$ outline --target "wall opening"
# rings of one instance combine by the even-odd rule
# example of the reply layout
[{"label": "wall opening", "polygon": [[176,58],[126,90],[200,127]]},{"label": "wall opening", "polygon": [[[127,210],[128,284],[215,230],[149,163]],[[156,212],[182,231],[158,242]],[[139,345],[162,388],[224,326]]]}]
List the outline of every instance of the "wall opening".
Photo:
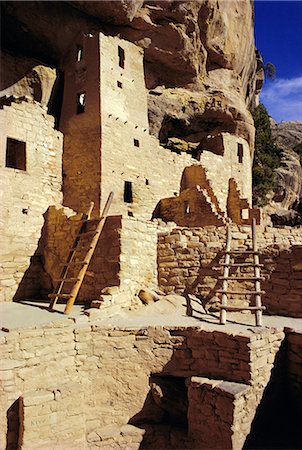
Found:
[{"label": "wall opening", "polygon": [[122,82],[118,81],[117,82],[117,86],[120,88],[122,88]]},{"label": "wall opening", "polygon": [[118,51],[119,63],[119,67],[124,68],[125,64],[125,52],[123,48],[119,46],[118,47]]},{"label": "wall opening", "polygon": [[133,197],[132,186],[132,182],[128,181],[125,181],[124,184],[124,202],[129,203],[133,203]]},{"label": "wall opening", "polygon": [[243,145],[239,143],[237,145],[237,151],[238,161],[239,163],[243,163]]},{"label": "wall opening", "polygon": [[5,162],[6,167],[17,169],[21,170],[26,171],[26,144],[25,142],[10,138],[7,138],[6,153],[6,164]]},{"label": "wall opening", "polygon": [[139,147],[140,147],[140,144],[138,139],[134,139],[134,146]]},{"label": "wall opening", "polygon": [[83,57],[83,47],[81,46],[77,46],[76,55],[76,61],[78,62],[82,61]]},{"label": "wall opening", "polygon": [[145,183],[148,187],[149,184],[149,180],[147,179],[145,179]]},{"label": "wall opening", "polygon": [[85,109],[86,93],[84,92],[77,94],[77,113],[78,114],[84,113]]}]

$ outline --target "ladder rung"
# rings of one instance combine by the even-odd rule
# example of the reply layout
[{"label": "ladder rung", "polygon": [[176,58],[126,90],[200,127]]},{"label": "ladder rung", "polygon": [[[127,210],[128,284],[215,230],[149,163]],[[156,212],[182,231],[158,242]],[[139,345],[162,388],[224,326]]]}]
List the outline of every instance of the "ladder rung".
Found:
[{"label": "ladder rung", "polygon": [[245,277],[241,276],[235,277],[231,276],[227,277],[221,277],[223,276],[219,277],[217,277],[221,280],[231,280],[248,281],[256,281],[265,280],[265,278],[263,277]]},{"label": "ladder rung", "polygon": [[[78,246],[74,246],[76,247],[72,247],[70,250],[70,252],[75,252],[78,248]],[[90,247],[85,247],[85,249],[87,249],[87,252],[88,250],[93,248],[93,246],[88,246]]]},{"label": "ladder rung", "polygon": [[72,261],[68,263],[64,263],[60,265],[62,266],[66,266],[65,267],[67,266],[74,265],[86,265],[88,264],[87,261]]},{"label": "ladder rung", "polygon": [[259,251],[257,251],[250,249],[252,250],[234,250],[226,251],[223,253],[230,254],[240,254],[238,255],[243,254],[241,255],[246,254],[259,254]]},{"label": "ladder rung", "polygon": [[221,266],[239,267],[264,267],[264,265],[262,264],[256,264],[252,262],[250,263],[246,262],[248,263],[221,263]]},{"label": "ladder rung", "polygon": [[73,295],[69,294],[58,294],[52,293],[47,295],[49,296],[47,297],[52,298],[69,298]]},{"label": "ladder rung", "polygon": [[265,294],[265,291],[229,291],[221,289],[222,290],[217,290],[218,293],[229,294],[240,295],[259,294],[257,295]]},{"label": "ladder rung", "polygon": [[95,218],[93,219],[83,219],[79,221],[82,223],[88,223],[99,222],[101,218]]},{"label": "ladder rung", "polygon": [[75,278],[63,278],[55,279],[55,282],[63,282],[61,281],[68,282],[74,282],[79,281],[79,278],[77,277],[73,277]]},{"label": "ladder rung", "polygon": [[76,236],[79,238],[84,237],[91,235],[94,235],[98,233],[98,231],[96,230],[90,230],[92,231],[82,232],[84,233],[80,233]]},{"label": "ladder rung", "polygon": [[253,311],[262,310],[262,311],[266,309],[266,307],[264,306],[255,306],[243,307],[237,306],[239,307],[233,306],[225,306],[219,305],[218,308],[230,311],[236,311],[249,310]]}]

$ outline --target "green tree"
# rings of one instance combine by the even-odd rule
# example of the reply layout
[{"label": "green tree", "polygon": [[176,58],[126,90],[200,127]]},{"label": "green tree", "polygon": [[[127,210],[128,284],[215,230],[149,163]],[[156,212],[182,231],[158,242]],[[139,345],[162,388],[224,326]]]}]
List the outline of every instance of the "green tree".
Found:
[{"label": "green tree", "polygon": [[275,169],[280,166],[281,156],[281,150],[278,148],[272,135],[269,115],[264,105],[261,104],[255,108],[253,115],[256,130],[255,143],[255,150],[253,168],[253,204],[259,206],[263,206],[268,202],[267,195],[269,191],[273,188],[275,176]]},{"label": "green tree", "polygon": [[269,62],[264,65],[264,70],[265,74],[268,79],[273,80],[276,78],[276,68],[274,64],[270,62]]},{"label": "green tree", "polygon": [[293,147],[293,150],[300,155],[302,155],[302,142],[297,144]]}]

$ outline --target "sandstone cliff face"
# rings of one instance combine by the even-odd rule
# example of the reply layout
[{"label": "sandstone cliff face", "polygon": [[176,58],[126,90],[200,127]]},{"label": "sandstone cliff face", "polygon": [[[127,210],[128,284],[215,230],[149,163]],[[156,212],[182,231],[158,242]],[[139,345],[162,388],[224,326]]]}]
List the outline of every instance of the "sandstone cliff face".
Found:
[{"label": "sandstone cliff face", "polygon": [[302,223],[302,217],[295,211],[300,208],[302,197],[302,156],[295,152],[293,149],[297,144],[302,143],[302,122],[282,122],[281,124],[273,123],[272,128],[272,132],[278,145],[282,150],[281,166],[276,171],[276,178],[274,192],[272,195],[272,200],[266,209],[271,216],[274,224],[284,224],[293,225]]},{"label": "sandstone cliff face", "polygon": [[[5,22],[3,44],[12,53],[33,58],[60,68],[65,55],[78,33],[93,33],[97,31],[120,36],[144,48],[146,83],[149,90],[149,118],[152,133],[164,143],[170,138],[176,137],[188,142],[200,143],[207,134],[227,131],[247,139],[252,146],[254,134],[253,123],[249,109],[261,87],[263,72],[260,59],[255,52],[253,33],[253,7],[251,2],[214,0],[180,1],[157,1],[124,0],[120,1],[8,2],[2,5]],[[23,78],[29,66],[35,66],[22,58],[18,67],[19,73],[6,73],[1,89],[7,89],[18,77]]]}]

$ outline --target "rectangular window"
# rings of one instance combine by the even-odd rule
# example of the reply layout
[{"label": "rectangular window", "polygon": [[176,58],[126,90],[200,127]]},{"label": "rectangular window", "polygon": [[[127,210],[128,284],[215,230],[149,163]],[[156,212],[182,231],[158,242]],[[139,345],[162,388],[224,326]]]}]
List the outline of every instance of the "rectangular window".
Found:
[{"label": "rectangular window", "polygon": [[119,81],[117,81],[117,86],[120,88],[122,88],[122,83]]},{"label": "rectangular window", "polygon": [[85,96],[86,96],[85,92],[82,92],[77,94],[77,114],[80,114],[84,112],[85,110]]},{"label": "rectangular window", "polygon": [[124,202],[128,203],[132,203],[133,201],[132,184],[132,182],[126,181],[124,183]]},{"label": "rectangular window", "polygon": [[76,61],[78,62],[82,61],[83,57],[83,47],[79,46],[77,46],[77,47]]},{"label": "rectangular window", "polygon": [[239,143],[237,145],[237,151],[238,161],[239,163],[243,163],[243,145]]},{"label": "rectangular window", "polygon": [[118,53],[119,63],[119,67],[124,68],[125,62],[125,52],[123,48],[119,46],[118,47]]},{"label": "rectangular window", "polygon": [[6,155],[6,167],[13,168],[26,171],[26,146],[25,142],[19,141],[15,139],[9,138],[7,138]]},{"label": "rectangular window", "polygon": [[139,147],[140,147],[140,144],[138,139],[134,139],[134,146]]}]

